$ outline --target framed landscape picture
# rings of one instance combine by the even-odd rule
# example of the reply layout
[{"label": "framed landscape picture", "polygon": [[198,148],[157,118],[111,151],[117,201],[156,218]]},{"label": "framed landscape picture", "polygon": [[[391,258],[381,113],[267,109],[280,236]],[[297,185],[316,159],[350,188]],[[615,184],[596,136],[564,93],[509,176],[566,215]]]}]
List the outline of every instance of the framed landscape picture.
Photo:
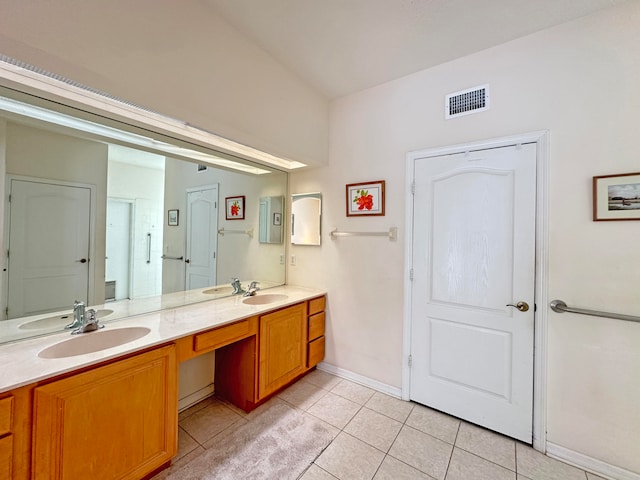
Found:
[{"label": "framed landscape picture", "polygon": [[593,221],[599,221],[634,220],[640,220],[640,172],[636,173],[630,173],[611,175],[593,177]]},{"label": "framed landscape picture", "polygon": [[171,209],[173,210],[168,210],[168,225],[171,226],[178,226],[179,222],[179,210],[175,209]]}]

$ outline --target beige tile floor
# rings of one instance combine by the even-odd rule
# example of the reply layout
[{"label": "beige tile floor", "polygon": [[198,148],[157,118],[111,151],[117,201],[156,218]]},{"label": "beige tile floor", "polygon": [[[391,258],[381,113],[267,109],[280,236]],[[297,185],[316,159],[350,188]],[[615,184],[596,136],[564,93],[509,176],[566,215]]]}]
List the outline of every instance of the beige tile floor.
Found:
[{"label": "beige tile floor", "polygon": [[[285,402],[325,422],[334,433],[333,441],[298,478],[302,480],[419,480],[603,480],[597,476],[550,458],[537,452],[527,445],[412,402],[405,402],[317,369],[269,401]],[[226,434],[251,420],[254,414],[247,414],[221,400],[210,398],[179,414],[179,451],[171,467],[154,478],[165,478],[201,454],[216,436]]]}]

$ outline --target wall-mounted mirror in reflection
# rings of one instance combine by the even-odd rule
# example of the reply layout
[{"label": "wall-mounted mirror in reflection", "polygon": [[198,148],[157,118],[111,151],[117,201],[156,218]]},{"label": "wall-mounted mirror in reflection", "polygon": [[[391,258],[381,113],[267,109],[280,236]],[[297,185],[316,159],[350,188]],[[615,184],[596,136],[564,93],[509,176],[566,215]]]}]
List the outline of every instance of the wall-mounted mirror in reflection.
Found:
[{"label": "wall-mounted mirror in reflection", "polygon": [[[234,276],[244,282],[259,281],[263,288],[284,283],[285,273],[280,261],[285,249],[283,243],[263,244],[249,234],[220,234],[225,231],[259,231],[261,198],[282,198],[286,193],[287,173],[227,157],[224,167],[204,163],[205,150],[198,159],[189,158],[178,146],[173,154],[127,142],[127,131],[114,138],[98,130],[88,131],[52,122],[53,114],[45,120],[4,108],[0,97],[0,160],[5,170],[4,232],[3,249],[9,253],[3,264],[0,333],[0,342],[58,331],[69,323],[74,300],[81,300],[89,306],[99,306],[105,322],[125,316],[207,300],[232,293],[229,283]],[[224,197],[245,196],[244,219],[230,222],[225,219]]]},{"label": "wall-mounted mirror in reflection", "polygon": [[281,244],[283,241],[283,220],[284,196],[270,196],[268,197],[261,197],[259,201],[259,242],[264,243]]},{"label": "wall-mounted mirror in reflection", "polygon": [[292,194],[291,221],[291,243],[294,245],[320,245],[321,241],[321,193],[307,193],[303,194]]}]

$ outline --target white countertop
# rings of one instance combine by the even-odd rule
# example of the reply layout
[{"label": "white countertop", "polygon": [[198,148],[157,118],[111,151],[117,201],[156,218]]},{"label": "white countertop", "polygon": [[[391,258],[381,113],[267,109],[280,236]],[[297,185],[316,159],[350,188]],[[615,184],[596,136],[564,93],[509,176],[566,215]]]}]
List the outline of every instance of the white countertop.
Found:
[{"label": "white countertop", "polygon": [[[243,296],[227,297],[179,307],[160,310],[155,312],[123,318],[106,324],[102,331],[128,327],[136,327],[143,326],[151,329],[150,333],[140,339],[121,345],[92,353],[63,358],[45,359],[39,357],[37,353],[50,346],[72,337],[68,331],[6,344],[0,346],[0,393],[78,369],[151,347],[172,341],[182,337],[230,323],[325,294],[322,290],[286,285],[259,291],[256,295],[277,294],[287,295],[286,299],[263,305],[249,305],[242,303]],[[81,335],[93,335],[92,331]]]}]

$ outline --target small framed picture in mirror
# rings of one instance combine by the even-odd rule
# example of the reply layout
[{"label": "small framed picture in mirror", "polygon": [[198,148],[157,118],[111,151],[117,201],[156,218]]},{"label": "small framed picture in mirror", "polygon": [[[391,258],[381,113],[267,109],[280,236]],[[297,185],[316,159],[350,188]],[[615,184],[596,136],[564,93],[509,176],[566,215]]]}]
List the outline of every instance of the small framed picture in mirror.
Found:
[{"label": "small framed picture in mirror", "polygon": [[280,226],[282,222],[282,214],[280,213],[274,213],[273,216],[273,225],[276,226]]},{"label": "small framed picture in mirror", "polygon": [[178,226],[179,224],[179,210],[175,209],[171,210],[168,210],[168,225],[171,226]]},{"label": "small framed picture in mirror", "polygon": [[243,220],[245,217],[245,211],[244,207],[245,201],[245,196],[236,196],[232,197],[225,197],[226,211],[226,220]]}]

